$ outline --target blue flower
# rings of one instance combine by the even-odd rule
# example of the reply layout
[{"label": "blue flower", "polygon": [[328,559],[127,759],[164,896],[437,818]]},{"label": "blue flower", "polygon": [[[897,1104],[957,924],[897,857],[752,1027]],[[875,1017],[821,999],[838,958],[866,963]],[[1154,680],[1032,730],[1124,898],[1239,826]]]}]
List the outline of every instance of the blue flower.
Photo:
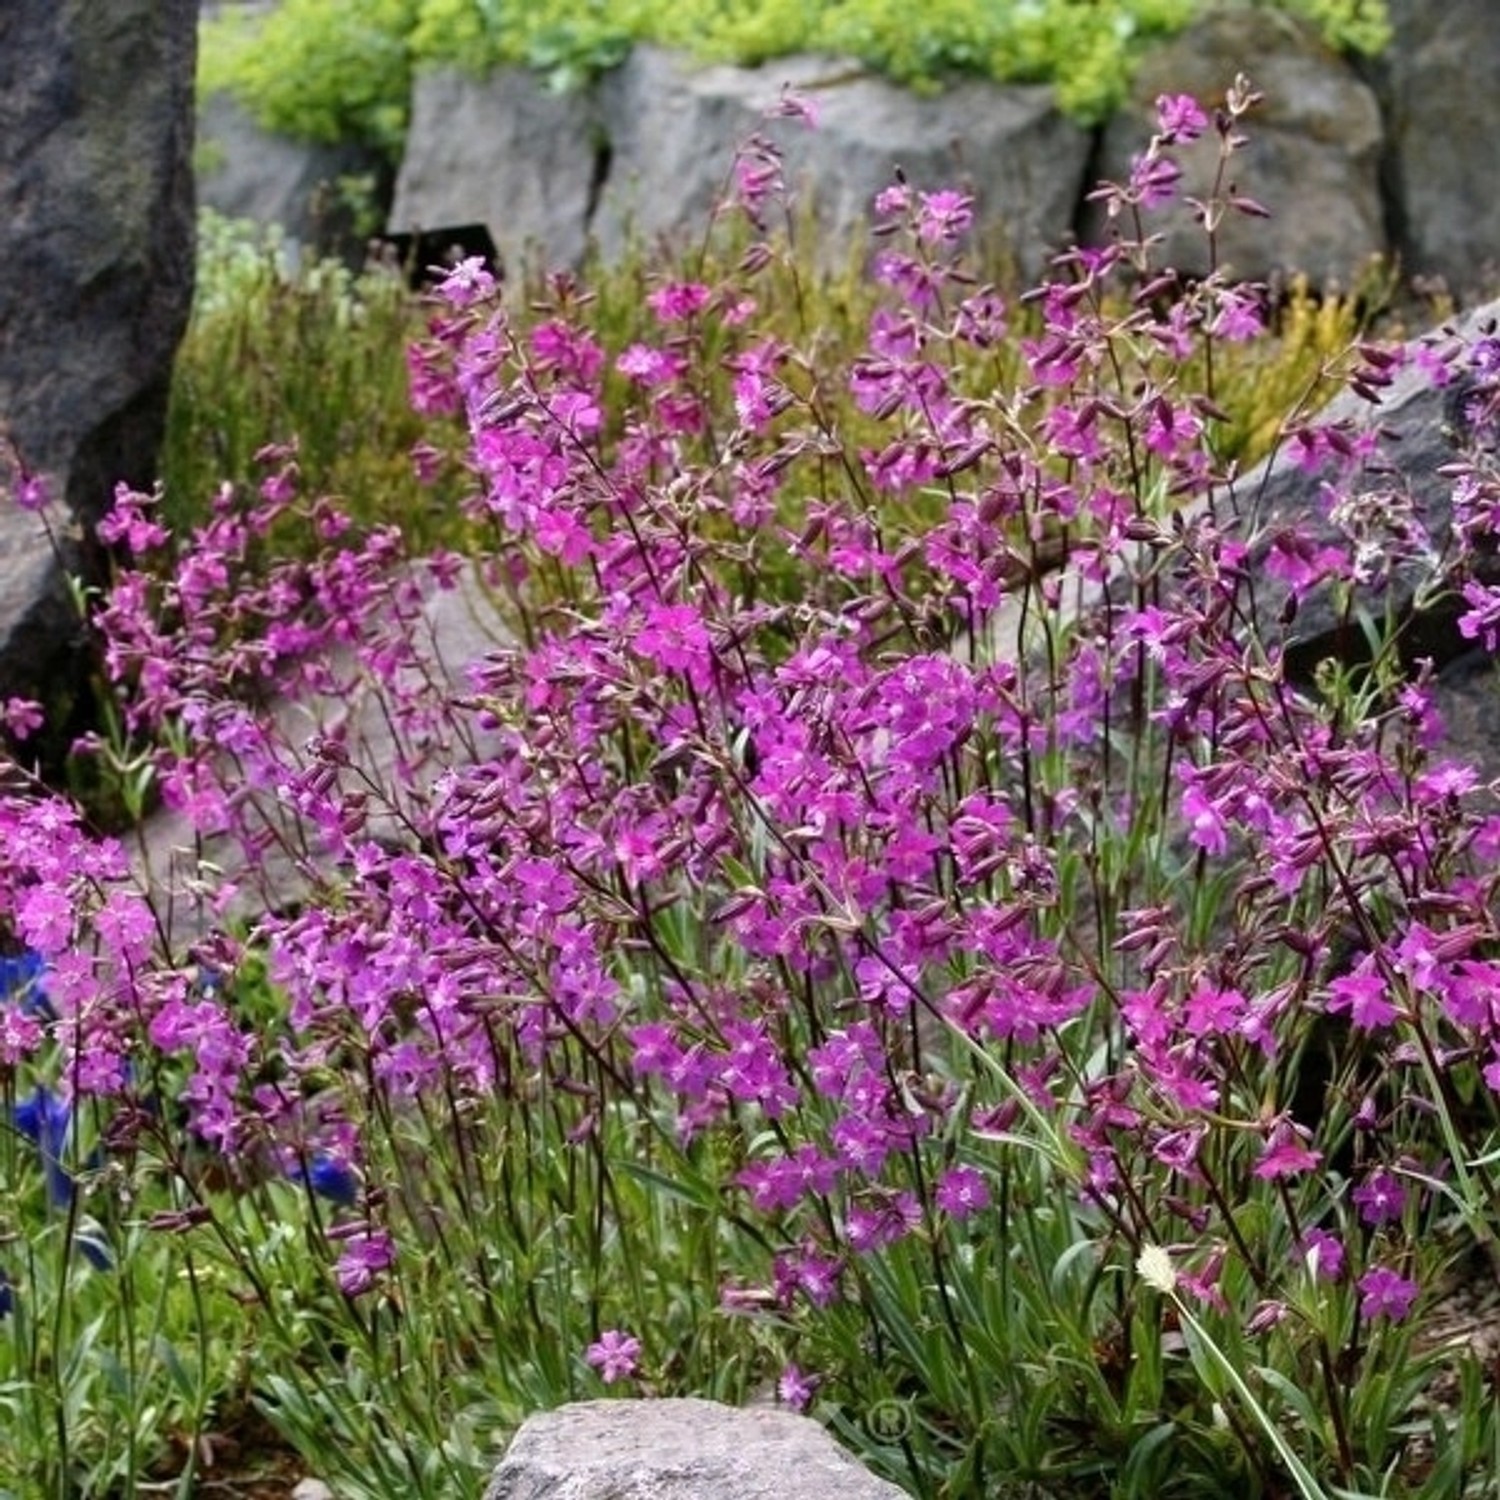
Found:
[{"label": "blue flower", "polygon": [[321,1152],[314,1155],[305,1169],[298,1171],[314,1192],[343,1207],[350,1207],[357,1201],[359,1190],[358,1176],[348,1164],[336,1157]]},{"label": "blue flower", "polygon": [[56,1020],[56,1013],[44,988],[45,963],[41,955],[28,951],[18,955],[0,955],[0,1001],[17,1001],[24,1012],[46,1021]]},{"label": "blue flower", "polygon": [[58,1205],[65,1206],[71,1202],[74,1189],[73,1179],[63,1164],[71,1122],[71,1107],[64,1099],[51,1093],[45,1086],[38,1086],[30,1096],[17,1102],[12,1111],[14,1127],[38,1148],[45,1173],[49,1198]]},{"label": "blue flower", "polygon": [[4,1270],[0,1267],[0,1322],[14,1310],[14,1289]]},{"label": "blue flower", "polygon": [[105,1239],[102,1227],[93,1219],[86,1219],[79,1226],[75,1242],[82,1255],[97,1271],[108,1272],[114,1270],[114,1258]]}]

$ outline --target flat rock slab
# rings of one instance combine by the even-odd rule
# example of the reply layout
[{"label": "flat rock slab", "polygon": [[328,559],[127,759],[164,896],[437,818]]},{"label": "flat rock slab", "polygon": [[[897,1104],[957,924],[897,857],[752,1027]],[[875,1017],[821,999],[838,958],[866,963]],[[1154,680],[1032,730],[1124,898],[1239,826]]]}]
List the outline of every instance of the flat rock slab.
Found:
[{"label": "flat rock slab", "polygon": [[601,1400],[573,1403],[529,1419],[521,1427],[486,1491],[485,1500],[903,1500],[904,1491],[870,1473],[836,1444],[823,1427],[810,1418],[775,1409],[740,1409],[697,1398],[650,1400]]},{"label": "flat rock slab", "polygon": [[[136,877],[152,897],[168,940],[176,949],[197,941],[222,921],[252,922],[267,911],[283,910],[304,900],[329,866],[316,835],[288,804],[261,794],[247,804],[241,829],[205,835],[185,811],[162,805],[149,815],[136,833]],[[259,713],[286,773],[312,763],[311,744],[321,736],[337,737],[349,757],[339,781],[351,790],[370,785],[426,792],[446,769],[487,752],[483,738],[459,739],[435,723],[419,744],[410,733],[397,735],[382,692],[343,647],[327,661],[330,690],[274,699]],[[419,616],[409,624],[411,656],[402,676],[425,681],[440,693],[463,693],[468,665],[514,639],[473,566],[465,565],[451,589],[425,588]],[[390,812],[374,811],[366,830],[368,836],[401,844],[410,836]],[[236,784],[234,762],[225,760],[217,772],[231,792]],[[208,898],[226,887],[233,889],[229,902],[215,906]]]}]

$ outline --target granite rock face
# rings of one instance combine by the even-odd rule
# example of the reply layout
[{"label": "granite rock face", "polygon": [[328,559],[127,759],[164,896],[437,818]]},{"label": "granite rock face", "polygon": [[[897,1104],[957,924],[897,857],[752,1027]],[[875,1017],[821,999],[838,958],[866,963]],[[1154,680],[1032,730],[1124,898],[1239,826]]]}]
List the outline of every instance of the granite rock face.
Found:
[{"label": "granite rock face", "polygon": [[787,86],[811,102],[817,113],[817,128],[787,121],[773,132],[784,154],[784,177],[799,199],[810,202],[823,243],[836,263],[867,227],[874,195],[891,184],[897,166],[918,189],[963,188],[974,193],[977,218],[990,226],[1025,278],[1037,277],[1065,234],[1084,184],[1090,146],[1088,133],[1061,115],[1048,88],[964,83],[931,98],[913,94],[842,60],[807,56],[784,59],[759,68],[699,67],[659,48],[641,46],[599,86],[602,124],[612,150],[592,229],[607,257],[622,248],[629,230],[648,240],[700,233],[710,211],[726,194],[735,145],[764,125],[763,115]]},{"label": "granite rock face", "polygon": [[[1187,31],[1154,49],[1142,63],[1127,102],[1104,129],[1098,177],[1122,183],[1156,126],[1155,100],[1162,94],[1190,94],[1208,106],[1219,102],[1237,75],[1244,74],[1265,100],[1246,120],[1247,147],[1234,157],[1231,181],[1241,192],[1270,210],[1269,220],[1231,213],[1224,216],[1219,236],[1219,264],[1237,279],[1265,280],[1278,272],[1304,272],[1317,284],[1347,279],[1364,261],[1388,249],[1379,174],[1385,132],[1376,95],[1351,66],[1328,49],[1310,29],[1281,12],[1248,8],[1211,12]],[[1210,269],[1206,236],[1174,208],[1169,218],[1148,213],[1145,227],[1167,231],[1156,261],[1196,275]],[[1178,154],[1183,169],[1180,196],[1207,198],[1219,168],[1219,139],[1213,130]],[[1086,218],[1085,236],[1097,244],[1108,232],[1101,214]]]},{"label": "granite rock face", "polygon": [[867,225],[871,202],[899,164],[916,187],[965,187],[1024,275],[1035,276],[1066,233],[1084,183],[1091,138],[1059,113],[1048,89],[968,84],[928,100],[837,60],[798,56],[757,68],[699,67],[656,47],[638,46],[626,63],[581,95],[557,96],[526,72],[502,69],[484,80],[441,69],[418,76],[407,151],[398,179],[390,226],[393,231],[475,220],[487,223],[506,262],[576,266],[592,238],[606,255],[618,254],[633,234],[646,242],[701,234],[714,205],[727,194],[735,150],[789,85],[813,100],[821,116],[817,130],[784,120],[774,133],[785,154],[785,179],[812,205],[831,258],[838,260]]},{"label": "granite rock face", "polygon": [[396,184],[388,228],[399,234],[473,221],[487,224],[504,264],[517,267],[529,258],[575,266],[584,255],[590,218],[607,157],[595,99],[590,95],[560,95],[549,91],[535,72],[505,67],[481,79],[451,68],[419,74],[414,88],[407,146]]},{"label": "granite rock face", "polygon": [[1395,38],[1372,72],[1386,112],[1388,188],[1397,248],[1407,273],[1443,277],[1456,292],[1500,286],[1500,160],[1494,145],[1500,130],[1500,19],[1491,0],[1450,0],[1439,6],[1427,0],[1388,0]]},{"label": "granite rock face", "polygon": [[[192,96],[196,48],[197,0],[8,0],[0,9],[0,305],[0,423],[27,471],[41,475],[58,504],[54,522],[70,566],[84,561],[73,521],[92,521],[105,508],[119,479],[149,488],[154,479],[173,356],[188,316],[193,280]],[[35,518],[6,503],[0,506],[0,693],[49,697],[75,631],[61,569]]]},{"label": "granite rock face", "polygon": [[777,1410],[732,1408],[706,1400],[685,1398],[653,1400],[599,1400],[573,1403],[529,1419],[518,1432],[486,1491],[485,1500],[901,1500],[902,1490],[864,1470],[812,1419]]},{"label": "granite rock face", "polygon": [[364,240],[381,224],[361,224],[360,199],[368,196],[368,211],[382,218],[390,196],[391,172],[381,153],[360,144],[320,145],[294,141],[262,128],[238,102],[224,94],[211,94],[199,102],[197,113],[198,203],[227,217],[281,226],[294,244],[321,254],[346,255],[357,263],[362,257]]}]

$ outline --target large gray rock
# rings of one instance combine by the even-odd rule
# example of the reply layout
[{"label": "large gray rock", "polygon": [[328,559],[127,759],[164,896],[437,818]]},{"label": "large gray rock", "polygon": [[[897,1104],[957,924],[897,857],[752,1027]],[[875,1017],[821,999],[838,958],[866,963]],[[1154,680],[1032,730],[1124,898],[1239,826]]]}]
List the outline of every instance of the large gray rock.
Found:
[{"label": "large gray rock", "polygon": [[1090,149],[1089,135],[1060,115],[1049,89],[966,84],[935,98],[921,98],[839,60],[793,57],[757,68],[700,67],[655,47],[639,46],[623,66],[580,95],[556,95],[524,70],[501,70],[484,80],[446,69],[422,74],[415,87],[411,126],[390,220],[393,231],[475,220],[487,223],[507,263],[577,265],[592,236],[607,256],[618,255],[632,235],[649,242],[668,235],[680,243],[702,233],[713,207],[725,195],[737,144],[764,124],[762,116],[788,84],[812,97],[821,111],[818,130],[787,123],[775,135],[785,152],[786,178],[815,209],[825,253],[839,262],[867,224],[872,200],[899,164],[919,188],[962,186],[974,192],[979,216],[1028,277],[1040,271],[1047,253],[1069,235]]},{"label": "large gray rock", "polygon": [[297,141],[262,128],[242,105],[228,95],[216,93],[201,99],[198,108],[197,188],[199,204],[230,218],[280,226],[296,246],[305,246],[317,254],[346,254],[357,260],[367,237],[381,228],[390,193],[390,166],[376,149],[356,143],[326,145]]},{"label": "large gray rock", "polygon": [[537,73],[505,67],[482,79],[452,68],[420,72],[415,83],[406,149],[396,183],[388,227],[399,233],[472,222],[486,223],[506,267],[534,264],[576,266],[584,256],[592,208],[609,159],[593,93],[551,93]]},{"label": "large gray rock", "polygon": [[815,1420],[778,1410],[732,1408],[698,1398],[651,1400],[580,1401],[531,1418],[520,1428],[486,1493],[485,1500],[901,1500],[902,1490],[875,1477],[844,1452]]},{"label": "large gray rock", "polygon": [[[196,51],[197,0],[8,0],[0,9],[0,348],[0,421],[29,471],[42,474],[64,510],[57,513],[58,531],[70,566],[84,562],[70,520],[98,517],[120,479],[149,488],[154,478],[174,351],[188,318],[193,276],[192,92]],[[66,606],[61,567],[38,532],[37,520],[0,501],[0,698],[20,692],[52,701],[75,626]]]},{"label": "large gray rock", "polygon": [[[1237,481],[1236,501],[1250,531],[1261,538],[1261,552],[1295,528],[1317,548],[1326,545],[1348,547],[1350,536],[1364,536],[1369,550],[1369,582],[1354,588],[1353,603],[1374,620],[1405,621],[1407,660],[1426,656],[1441,668],[1472,652],[1473,643],[1462,638],[1455,622],[1464,607],[1433,584],[1443,578],[1443,559],[1452,556],[1454,475],[1446,471],[1473,443],[1491,440],[1471,427],[1465,409],[1477,385],[1461,356],[1453,380],[1439,385],[1425,362],[1409,358],[1373,401],[1350,389],[1319,413],[1315,426],[1342,426],[1356,439],[1376,434],[1376,443],[1352,475],[1334,480],[1345,501],[1337,516],[1331,511],[1327,471],[1299,466],[1286,448]],[[1277,624],[1288,612],[1289,581],[1271,571],[1256,572],[1255,612],[1262,635],[1285,640],[1288,671],[1307,680],[1322,658],[1357,659],[1365,649],[1361,631],[1351,626],[1326,587],[1307,592],[1288,627]],[[1424,340],[1435,348],[1471,347],[1494,330],[1500,302],[1480,308]],[[1406,519],[1411,516],[1426,532],[1425,544],[1412,545]]]},{"label": "large gray rock", "polygon": [[[1187,31],[1149,52],[1135,77],[1128,100],[1104,130],[1098,176],[1122,183],[1156,127],[1155,99],[1164,94],[1190,94],[1206,104],[1218,103],[1241,72],[1266,99],[1244,122],[1249,144],[1234,157],[1230,181],[1272,213],[1268,221],[1231,212],[1223,219],[1219,240],[1219,263],[1239,279],[1264,280],[1279,272],[1304,272],[1316,282],[1349,281],[1368,259],[1388,249],[1379,176],[1384,137],[1379,105],[1373,91],[1306,26],[1284,13],[1259,7],[1213,11]],[[1156,260],[1195,275],[1210,269],[1205,233],[1176,206],[1146,214],[1147,230],[1167,233]],[[1182,196],[1208,197],[1219,165],[1219,137],[1211,128],[1202,140],[1180,150]],[[1086,225],[1086,237],[1098,244],[1109,231],[1100,214],[1093,214]]]},{"label": "large gray rock", "polygon": [[918,188],[966,187],[975,195],[977,216],[1028,278],[1035,277],[1070,231],[1090,152],[1089,136],[1060,113],[1050,88],[964,83],[933,97],[918,96],[843,60],[807,56],[782,59],[758,68],[702,67],[659,48],[641,46],[600,85],[602,122],[611,147],[610,168],[592,228],[607,255],[621,248],[630,230],[646,238],[700,234],[708,214],[725,193],[734,148],[757,128],[786,85],[806,96],[819,111],[816,129],[794,125],[777,130],[788,185],[813,206],[825,254],[837,264],[868,226],[873,198],[892,182],[897,165]]},{"label": "large gray rock", "polygon": [[1397,245],[1406,272],[1444,278],[1460,294],[1500,284],[1500,161],[1494,146],[1500,134],[1500,21],[1492,0],[1450,0],[1438,6],[1427,0],[1388,0],[1395,37],[1374,71],[1386,110],[1389,186]]}]

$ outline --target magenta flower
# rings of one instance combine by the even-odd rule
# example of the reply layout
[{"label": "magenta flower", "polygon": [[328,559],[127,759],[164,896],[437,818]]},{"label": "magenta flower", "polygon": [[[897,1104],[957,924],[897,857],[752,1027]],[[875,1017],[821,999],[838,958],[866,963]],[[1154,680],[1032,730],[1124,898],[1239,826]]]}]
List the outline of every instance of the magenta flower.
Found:
[{"label": "magenta flower", "polygon": [[1168,158],[1146,154],[1136,158],[1132,165],[1129,188],[1143,208],[1154,208],[1170,202],[1175,195],[1181,175],[1181,168]]},{"label": "magenta flower", "polygon": [[1318,1280],[1337,1282],[1343,1273],[1345,1258],[1344,1246],[1336,1237],[1321,1229],[1315,1228],[1307,1231],[1299,1243],[1299,1248],[1311,1274]]},{"label": "magenta flower", "polygon": [[683,671],[699,689],[706,687],[710,676],[711,650],[710,638],[698,609],[691,604],[675,605],[654,603],[648,606],[644,625],[636,634],[632,643],[637,652],[668,671]]},{"label": "magenta flower", "polygon": [[1375,1226],[1401,1219],[1406,1203],[1406,1188],[1400,1179],[1388,1169],[1379,1168],[1369,1174],[1363,1182],[1350,1194],[1365,1223]]},{"label": "magenta flower", "polygon": [[909,210],[911,203],[911,191],[905,183],[897,183],[883,189],[875,196],[874,209],[877,218],[893,218],[904,214]]},{"label": "magenta flower", "polygon": [[1372,1320],[1383,1316],[1397,1322],[1407,1315],[1419,1292],[1417,1283],[1407,1279],[1387,1267],[1377,1266],[1366,1272],[1357,1283],[1362,1295],[1360,1307],[1362,1316]]},{"label": "magenta flower", "polygon": [[1258,301],[1254,296],[1237,289],[1224,289],[1220,295],[1218,308],[1208,325],[1209,333],[1232,342],[1243,342],[1258,337],[1265,329]]},{"label": "magenta flower", "polygon": [[809,1405],[819,1383],[818,1377],[802,1372],[797,1365],[789,1363],[780,1375],[777,1385],[778,1400],[795,1412],[804,1412]]},{"label": "magenta flower", "polygon": [[371,1290],[380,1274],[390,1269],[395,1264],[395,1248],[389,1234],[381,1230],[363,1230],[347,1238],[345,1249],[335,1268],[335,1278],[340,1291],[349,1299],[360,1296]]},{"label": "magenta flower", "polygon": [[953,190],[941,190],[920,194],[917,225],[918,236],[923,242],[948,244],[957,240],[971,225],[973,218],[973,199],[971,195]]},{"label": "magenta flower", "polygon": [[988,1206],[990,1199],[987,1186],[982,1175],[975,1168],[960,1166],[950,1170],[943,1175],[936,1188],[935,1198],[939,1207],[957,1221],[964,1219]]},{"label": "magenta flower", "polygon": [[31,699],[12,697],[0,704],[0,726],[17,740],[25,740],[45,723],[45,717],[40,705]]},{"label": "magenta flower", "polygon": [[767,118],[786,118],[799,120],[809,129],[817,129],[822,107],[816,99],[784,86],[777,102],[767,112]]},{"label": "magenta flower", "polygon": [[622,1331],[613,1329],[604,1331],[598,1340],[589,1346],[586,1355],[587,1363],[597,1369],[604,1383],[608,1384],[634,1377],[639,1372],[639,1358],[642,1346],[638,1339]]},{"label": "magenta flower", "polygon": [[1327,1010],[1332,1013],[1348,1012],[1353,1026],[1360,1029],[1377,1029],[1388,1025],[1398,1016],[1397,1007],[1390,1001],[1388,987],[1384,978],[1367,960],[1355,973],[1336,978],[1330,982]]},{"label": "magenta flower", "polygon": [[1159,132],[1166,142],[1190,141],[1198,138],[1208,128],[1209,118],[1196,100],[1185,94],[1163,94],[1156,99]]},{"label": "magenta flower", "polygon": [[1252,1171],[1255,1176],[1267,1180],[1296,1175],[1316,1168],[1322,1160],[1321,1154],[1308,1146],[1303,1135],[1291,1122],[1284,1120],[1276,1125],[1259,1161]]},{"label": "magenta flower", "polygon": [[464,259],[454,266],[437,289],[439,295],[452,307],[462,309],[487,298],[495,291],[495,279],[486,267],[483,258],[477,256]]},{"label": "magenta flower", "polygon": [[648,306],[659,319],[666,322],[683,321],[694,316],[706,306],[711,296],[710,288],[700,283],[683,282],[667,284],[651,294],[647,299]]},{"label": "magenta flower", "polygon": [[1183,775],[1187,782],[1181,801],[1182,814],[1188,825],[1188,836],[1191,843],[1211,855],[1220,856],[1227,852],[1229,840],[1229,830],[1224,809],[1219,802],[1208,795],[1199,772],[1189,771]]}]

